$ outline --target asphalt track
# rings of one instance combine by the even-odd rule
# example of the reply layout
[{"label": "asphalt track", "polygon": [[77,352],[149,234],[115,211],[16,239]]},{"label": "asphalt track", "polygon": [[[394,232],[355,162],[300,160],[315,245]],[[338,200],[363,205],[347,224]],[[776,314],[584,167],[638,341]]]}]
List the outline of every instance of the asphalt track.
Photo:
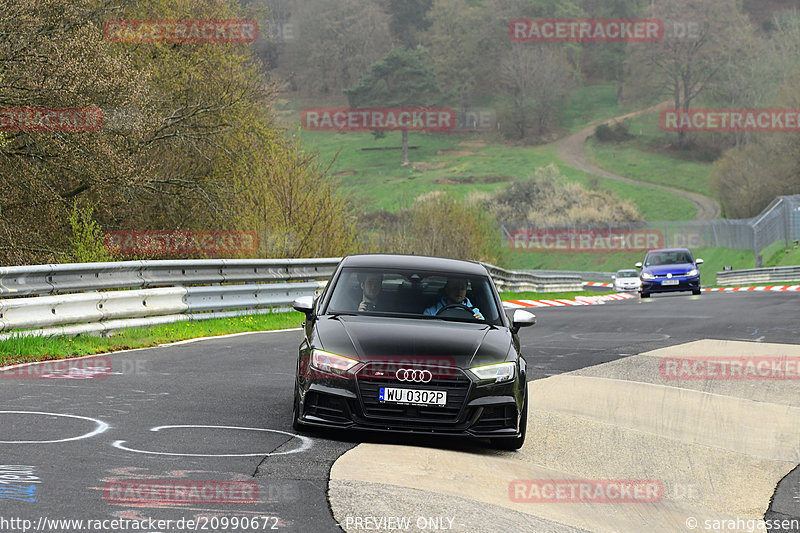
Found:
[{"label": "asphalt track", "polygon": [[[277,530],[306,532],[451,530],[458,531],[691,531],[683,517],[800,518],[800,417],[800,388],[797,380],[660,382],[657,362],[662,355],[777,354],[800,355],[800,296],[796,293],[707,293],[701,296],[669,295],[590,306],[537,309],[538,324],[520,333],[529,368],[533,405],[527,444],[520,452],[498,452],[470,442],[332,433],[293,436],[290,423],[292,382],[300,330],[230,336],[110,355],[111,374],[29,372],[28,379],[0,379],[0,464],[0,485],[0,531],[81,531],[230,531]],[[660,479],[668,495],[661,504],[538,504],[511,502],[507,479],[555,479]],[[151,493],[119,491],[132,486],[219,487],[221,482],[237,482],[240,492],[164,501]],[[140,529],[108,522],[100,529],[85,521],[149,518],[173,521]],[[55,519],[85,520],[83,526],[54,524]],[[194,527],[177,528],[179,519],[195,521]],[[744,526],[714,531],[747,531]],[[257,523],[243,527],[244,517]],[[718,344],[704,339],[735,341]]]}]

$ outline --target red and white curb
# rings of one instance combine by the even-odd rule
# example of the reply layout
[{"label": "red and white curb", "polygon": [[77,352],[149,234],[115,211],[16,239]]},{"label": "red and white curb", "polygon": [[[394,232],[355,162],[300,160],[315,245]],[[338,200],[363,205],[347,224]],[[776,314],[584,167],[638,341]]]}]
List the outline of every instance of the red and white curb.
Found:
[{"label": "red and white curb", "polygon": [[504,307],[511,309],[517,308],[536,307],[550,307],[573,306],[595,305],[602,304],[608,301],[613,301],[629,299],[638,297],[632,294],[624,293],[594,296],[577,296],[574,300],[566,299],[540,300],[512,300],[503,302]]},{"label": "red and white curb", "polygon": [[[594,296],[579,296],[572,300],[567,299],[523,300],[517,300],[503,301],[504,307],[509,309],[535,307],[542,308],[551,307],[574,306],[593,305],[602,304],[608,301],[614,301],[638,298],[638,293],[619,293],[615,294]],[[794,285],[790,286],[767,286],[751,287],[705,288],[701,290],[704,292],[734,292],[757,291],[800,291],[800,285]],[[584,285],[605,286],[612,284],[606,284],[593,282],[589,282]]]},{"label": "red and white curb", "polygon": [[722,288],[718,287],[701,289],[705,292],[729,292],[752,291],[800,291],[800,285],[794,285],[790,286],[769,286],[747,287],[728,287]]},{"label": "red and white curb", "polygon": [[[750,291],[800,291],[800,285],[793,285],[791,286],[769,286],[747,287],[723,287],[705,288],[701,291],[716,292],[727,292]],[[613,283],[595,282],[584,282],[583,286],[606,287],[613,287]]]}]

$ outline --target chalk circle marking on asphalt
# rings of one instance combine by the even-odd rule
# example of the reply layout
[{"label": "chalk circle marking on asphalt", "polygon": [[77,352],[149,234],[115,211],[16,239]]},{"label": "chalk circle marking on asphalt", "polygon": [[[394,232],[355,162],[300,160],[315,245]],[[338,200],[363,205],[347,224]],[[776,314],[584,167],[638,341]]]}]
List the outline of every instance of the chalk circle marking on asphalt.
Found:
[{"label": "chalk circle marking on asphalt", "polygon": [[652,342],[669,339],[671,335],[658,333],[646,334],[642,334],[634,332],[608,332],[604,333],[578,333],[570,335],[571,338],[578,340],[601,341],[599,342],[609,341],[642,342]]},{"label": "chalk circle marking on asphalt", "polygon": [[0,411],[0,415],[5,414],[17,414],[38,415],[71,418],[94,422],[97,426],[93,431],[74,437],[52,440],[24,440],[0,441],[0,444],[31,444],[58,443],[85,439],[93,437],[108,430],[110,426],[106,423],[100,420],[88,417],[73,415],[56,413],[24,411]]},{"label": "chalk circle marking on asphalt", "polygon": [[126,441],[122,440],[115,441],[112,445],[119,449],[138,453],[171,456],[198,457],[236,457],[269,456],[286,455],[305,451],[311,448],[313,444],[313,440],[308,437],[284,431],[272,429],[231,426],[205,425],[168,425],[151,428],[150,431],[157,432],[163,429],[188,428],[215,429],[224,429],[267,432],[283,434],[301,440],[301,445],[297,448],[280,452],[266,452],[242,454],[200,454],[161,452],[130,448],[123,445]]}]

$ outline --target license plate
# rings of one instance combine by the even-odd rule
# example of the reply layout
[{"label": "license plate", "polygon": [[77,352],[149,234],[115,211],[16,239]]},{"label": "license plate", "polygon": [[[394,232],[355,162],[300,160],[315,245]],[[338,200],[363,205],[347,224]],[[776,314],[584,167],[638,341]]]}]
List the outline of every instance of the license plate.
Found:
[{"label": "license plate", "polygon": [[421,390],[384,387],[380,387],[379,394],[379,401],[389,403],[416,405],[430,405],[445,406],[447,399],[447,392],[443,391]]},{"label": "license plate", "polygon": [[677,285],[679,284],[679,280],[675,279],[671,279],[667,280],[664,280],[660,283],[663,285]]}]

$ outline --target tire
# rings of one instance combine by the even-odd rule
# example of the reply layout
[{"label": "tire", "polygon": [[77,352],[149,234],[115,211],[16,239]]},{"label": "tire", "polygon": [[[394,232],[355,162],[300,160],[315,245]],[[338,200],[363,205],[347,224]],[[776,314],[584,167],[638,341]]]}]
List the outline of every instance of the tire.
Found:
[{"label": "tire", "polygon": [[491,443],[494,448],[502,450],[513,451],[517,450],[523,446],[526,436],[528,409],[528,403],[527,384],[525,384],[526,389],[522,412],[520,419],[520,434],[518,437],[510,438],[495,438],[491,439]]},{"label": "tire", "polygon": [[650,293],[646,292],[640,292],[641,298],[650,298]]},{"label": "tire", "polygon": [[695,289],[697,290],[692,290],[692,294],[695,295],[701,295],[701,289]]},{"label": "tire", "polygon": [[305,428],[299,421],[299,401],[300,403],[297,381],[295,384],[292,417],[292,426],[293,430],[297,431],[301,431]]}]

